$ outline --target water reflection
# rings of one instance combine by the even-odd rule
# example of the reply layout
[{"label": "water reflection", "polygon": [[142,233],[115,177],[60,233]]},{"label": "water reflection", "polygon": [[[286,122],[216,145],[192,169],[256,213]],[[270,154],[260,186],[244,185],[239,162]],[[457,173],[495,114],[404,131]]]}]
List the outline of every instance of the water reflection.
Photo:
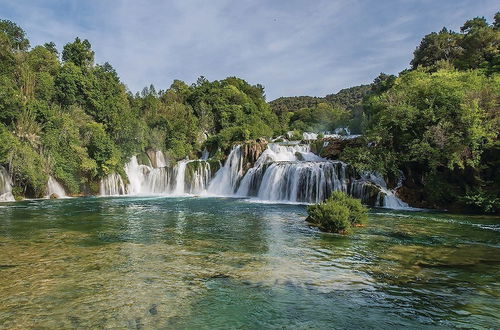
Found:
[{"label": "water reflection", "polygon": [[500,247],[497,227],[500,219],[488,217],[470,217],[429,213],[396,213],[374,210],[367,227],[356,230],[350,237],[321,233],[304,223],[305,207],[296,205],[255,204],[232,199],[160,198],[88,198],[54,201],[30,201],[0,207],[0,324],[7,327],[113,327],[126,328],[155,327],[205,328],[224,327],[295,327],[308,328],[375,326],[420,327],[425,324],[440,327],[493,327],[498,321]]}]

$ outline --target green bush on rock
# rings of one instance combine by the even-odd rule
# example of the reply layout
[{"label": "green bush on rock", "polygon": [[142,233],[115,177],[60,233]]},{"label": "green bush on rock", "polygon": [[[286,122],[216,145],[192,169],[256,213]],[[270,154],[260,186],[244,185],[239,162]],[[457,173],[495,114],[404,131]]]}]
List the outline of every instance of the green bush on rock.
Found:
[{"label": "green bush on rock", "polygon": [[340,191],[335,191],[330,198],[319,204],[309,206],[307,210],[308,212],[308,216],[306,220],[320,229],[327,232],[346,234],[350,231],[351,227],[362,225],[367,219],[367,208],[361,204],[360,199],[355,199]]}]

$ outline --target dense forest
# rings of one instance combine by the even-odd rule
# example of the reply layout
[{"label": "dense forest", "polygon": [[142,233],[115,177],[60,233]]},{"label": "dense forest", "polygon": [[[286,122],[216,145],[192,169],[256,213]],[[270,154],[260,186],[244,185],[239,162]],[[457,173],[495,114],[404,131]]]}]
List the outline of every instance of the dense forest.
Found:
[{"label": "dense forest", "polygon": [[150,86],[135,94],[129,91],[109,63],[96,64],[90,41],[77,38],[59,51],[52,42],[32,47],[21,27],[8,20],[0,20],[0,164],[11,172],[16,197],[39,197],[44,195],[48,177],[53,175],[72,195],[97,193],[100,179],[114,172],[123,173],[124,164],[133,156],[149,149],[162,150],[171,161],[198,157],[205,148],[221,159],[234,142],[262,138],[269,139],[293,130],[295,138],[300,139],[302,132],[321,132],[347,126],[354,132],[364,134],[344,149],[339,158],[362,170],[374,170],[396,181],[401,174],[406,178],[399,194],[414,205],[428,207],[472,207],[479,211],[494,212],[499,210],[500,164],[499,115],[500,81],[500,14],[496,13],[493,24],[481,17],[466,21],[459,33],[445,29],[425,36],[415,51],[411,66],[397,76],[382,74],[371,84],[352,87],[324,97],[282,97],[267,104],[263,86],[250,84],[239,78],[233,77],[211,82],[202,77],[190,85],[176,79],[164,90]]}]

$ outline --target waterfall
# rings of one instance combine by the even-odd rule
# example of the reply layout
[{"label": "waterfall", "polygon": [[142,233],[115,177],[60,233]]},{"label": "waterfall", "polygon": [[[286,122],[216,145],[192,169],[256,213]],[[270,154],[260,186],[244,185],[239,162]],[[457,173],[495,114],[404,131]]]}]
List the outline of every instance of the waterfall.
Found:
[{"label": "waterfall", "polygon": [[167,166],[166,159],[165,161],[165,157],[162,151],[159,150],[155,152],[156,158],[156,167],[158,168],[162,168],[166,166]]},{"label": "waterfall", "polygon": [[173,191],[173,194],[178,195],[184,194],[185,192],[185,175],[187,163],[189,161],[183,160],[178,162],[175,168],[176,177],[175,182],[175,187]]},{"label": "waterfall", "polygon": [[306,140],[316,140],[318,136],[318,134],[310,132],[304,132],[303,135],[303,139]]},{"label": "waterfall", "polygon": [[282,201],[315,203],[323,200],[329,196],[332,190],[338,190],[347,191],[347,184],[346,165],[341,162],[329,161],[318,156],[311,152],[308,145],[284,145],[272,143],[261,155],[253,168],[249,169],[241,181],[237,191],[237,196],[247,196],[256,197],[261,200]]},{"label": "waterfall", "polygon": [[[184,160],[180,161],[173,167],[155,167],[139,164],[136,156],[133,156],[126,165],[124,169],[129,182],[126,188],[120,175],[116,174],[112,174],[102,180],[101,185],[100,194],[104,196],[121,195],[171,195],[198,194],[206,190],[211,177],[211,171],[209,162],[198,160]],[[156,158],[157,164],[161,164]]]},{"label": "waterfall", "polygon": [[6,169],[4,167],[0,166],[0,202],[11,201],[15,201],[14,197],[12,193],[12,181],[10,176]]},{"label": "waterfall", "polygon": [[385,180],[379,175],[375,173],[365,173],[357,180],[346,163],[324,159],[311,152],[309,145],[270,143],[267,148],[248,171],[243,172],[241,147],[237,146],[233,148],[224,166],[219,170],[207,189],[210,194],[243,197],[254,197],[260,200],[295,202],[317,203],[329,197],[332,191],[339,190],[361,199],[363,203],[371,205],[392,208],[405,208],[409,206],[394,195],[396,191],[388,189]]},{"label": "waterfall", "polygon": [[[127,186],[127,195],[154,195],[168,193],[171,188],[171,178],[172,174],[169,168],[165,167],[154,167],[147,165],[139,165],[137,159],[134,155],[129,162],[125,166],[125,172],[127,175],[129,182]],[[161,164],[157,157],[156,164]]]},{"label": "waterfall", "polygon": [[403,174],[401,171],[396,187],[392,190],[387,189],[387,186],[382,178],[383,183],[381,191],[379,193],[378,200],[378,206],[394,209],[405,209],[410,208],[408,204],[404,202],[395,195],[395,192],[402,186],[404,178]]},{"label": "waterfall", "polygon": [[360,179],[354,181],[351,186],[351,195],[362,200],[363,203],[386,208],[397,209],[402,209],[409,208],[409,205],[398,198],[394,193],[402,186],[402,176],[400,179],[396,188],[392,189],[387,188],[387,184],[382,176],[375,172],[366,172],[362,174]]},{"label": "waterfall", "polygon": [[189,193],[194,194],[198,194],[202,193],[206,191],[212,178],[212,172],[210,164],[211,163],[201,160],[197,161],[191,161],[187,162],[186,166],[185,181],[186,189]]},{"label": "waterfall", "polygon": [[46,198],[50,198],[53,196],[57,198],[61,198],[66,197],[66,193],[63,187],[56,179],[51,176],[50,175],[48,180],[47,187],[47,193]]},{"label": "waterfall", "polygon": [[394,192],[390,190],[385,190],[387,191],[381,191],[379,197],[379,201],[377,206],[379,206],[392,209],[405,209],[410,208],[408,204],[404,202],[396,196],[395,196]]},{"label": "waterfall", "polygon": [[345,173],[345,164],[338,162],[323,161],[325,162],[295,161],[293,162],[274,162],[265,167],[265,169],[253,171],[248,173],[241,185],[238,194],[241,195],[256,196],[258,199],[265,200],[316,203],[325,199],[330,195],[333,190],[338,190],[347,191],[347,183]]},{"label": "waterfall", "polygon": [[147,153],[156,160],[150,164],[165,165],[160,167],[139,164],[134,155],[124,169],[129,182],[126,188],[121,177],[116,172],[101,181],[101,195],[171,195],[198,194],[234,197],[249,197],[261,200],[309,203],[318,203],[329,197],[334,190],[343,191],[362,200],[364,204],[392,208],[404,208],[409,206],[396,197],[395,190],[389,190],[382,176],[375,173],[364,173],[358,177],[348,164],[338,161],[327,160],[311,152],[309,144],[269,143],[266,149],[256,158],[250,158],[246,148],[239,145],[233,147],[223,166],[212,177],[213,171],[205,153],[201,160],[182,160],[171,166],[166,166],[162,152]]},{"label": "waterfall", "polygon": [[201,161],[202,160],[208,160],[208,159],[210,155],[208,150],[206,149],[208,148],[205,148],[202,153]]},{"label": "waterfall", "polygon": [[243,175],[243,161],[241,149],[241,145],[236,145],[231,151],[223,167],[218,170],[214,178],[209,185],[208,190],[210,194],[218,195],[227,196],[233,195],[236,191],[239,181]]},{"label": "waterfall", "polygon": [[110,196],[125,195],[126,191],[124,183],[121,176],[116,173],[112,173],[101,180],[100,187],[100,195],[106,196]]}]

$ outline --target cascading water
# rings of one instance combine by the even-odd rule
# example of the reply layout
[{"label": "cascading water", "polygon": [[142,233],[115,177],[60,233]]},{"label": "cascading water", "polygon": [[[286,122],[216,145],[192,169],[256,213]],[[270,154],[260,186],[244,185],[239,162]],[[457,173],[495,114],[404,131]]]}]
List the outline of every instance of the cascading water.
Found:
[{"label": "cascading water", "polygon": [[[208,160],[182,160],[173,166],[156,167],[138,164],[137,158],[133,156],[125,168],[129,183],[126,188],[121,177],[117,174],[110,175],[101,182],[101,195],[172,195],[197,194],[223,196],[250,197],[261,200],[312,203],[317,203],[329,197],[332,191],[338,190],[346,192],[370,205],[394,208],[404,208],[409,206],[396,197],[394,191],[388,189],[382,177],[373,173],[365,173],[359,179],[354,176],[346,163],[324,159],[311,152],[310,145],[270,143],[253,164],[248,159],[241,145],[234,146],[225,163],[212,178],[212,170]],[[163,154],[156,151],[154,164],[162,164]]]},{"label": "cascading water", "polygon": [[[128,185],[124,185],[121,176],[115,173],[107,177],[101,181],[101,195],[173,195],[198,194],[207,189],[211,176],[210,166],[208,162],[197,160],[184,160],[180,161],[173,167],[164,166],[160,167],[139,164],[136,156],[133,156],[124,169],[129,181]],[[154,165],[166,165],[165,159],[162,152],[157,152],[156,151]]]},{"label": "cascading water", "polygon": [[243,160],[241,147],[242,146],[238,145],[233,148],[228,157],[224,165],[216,174],[214,178],[210,183],[208,189],[208,194],[227,196],[233,195],[236,191],[239,181],[243,175]]},{"label": "cascading water", "polygon": [[322,158],[311,152],[309,145],[270,143],[251,168],[243,174],[241,147],[237,146],[233,148],[224,166],[217,172],[216,177],[209,185],[208,194],[245,197],[254,197],[260,200],[315,203],[319,202],[325,199],[335,190],[343,191],[361,199],[366,204],[391,208],[405,208],[409,206],[396,197],[393,190],[389,190],[383,178],[373,173],[363,174],[359,180],[350,173],[348,164],[338,161],[333,161]]},{"label": "cascading water", "polygon": [[329,161],[318,156],[311,152],[308,145],[282,145],[273,143],[268,145],[268,149],[264,151],[257,161],[254,167],[248,170],[237,190],[237,196],[251,196],[262,200],[279,201],[302,202],[312,203],[322,201],[330,195],[332,190],[338,190],[347,191],[347,184],[346,167],[344,163],[340,162]]},{"label": "cascading water", "polygon": [[10,176],[6,169],[4,167],[0,166],[0,202],[11,201],[15,201],[14,197],[12,193],[12,181]]},{"label": "cascading water", "polygon": [[363,203],[381,207],[384,207],[394,209],[405,209],[409,208],[409,205],[398,198],[395,194],[402,184],[402,179],[398,182],[398,186],[392,190],[387,187],[387,184],[384,179],[380,174],[373,172],[367,172],[362,174],[360,179],[353,181],[351,187],[351,195],[362,200]]},{"label": "cascading water", "polygon": [[397,186],[392,190],[388,189],[382,177],[383,184],[380,193],[379,191],[378,202],[378,206],[394,209],[405,209],[410,208],[408,204],[404,202],[395,195],[395,192],[402,186],[404,177],[401,173]]},{"label": "cascading water", "polygon": [[202,160],[198,161],[192,161],[188,162],[187,167],[187,171],[185,175],[185,179],[186,189],[192,194],[198,194],[202,193],[206,191],[212,178],[212,172],[210,164],[211,163]]},{"label": "cascading water", "polygon": [[178,195],[184,194],[185,192],[185,176],[186,168],[188,161],[184,160],[178,162],[175,168],[175,187],[173,191],[173,194]]},{"label": "cascading water", "polygon": [[56,179],[51,176],[50,175],[48,180],[47,187],[47,193],[46,197],[49,198],[55,197],[57,198],[61,198],[66,197],[66,193],[63,187]]},{"label": "cascading water", "polygon": [[210,155],[209,151],[205,148],[202,153],[201,160],[208,160],[210,156]]},{"label": "cascading water", "polygon": [[116,173],[112,173],[106,177],[101,180],[100,187],[100,195],[107,196],[112,196],[125,195],[127,191],[126,191],[124,183],[121,176]]},{"label": "cascading water", "polygon": [[167,166],[167,164],[165,158],[165,157],[162,151],[158,150],[157,152],[156,150],[156,167],[158,168],[162,168]]}]

